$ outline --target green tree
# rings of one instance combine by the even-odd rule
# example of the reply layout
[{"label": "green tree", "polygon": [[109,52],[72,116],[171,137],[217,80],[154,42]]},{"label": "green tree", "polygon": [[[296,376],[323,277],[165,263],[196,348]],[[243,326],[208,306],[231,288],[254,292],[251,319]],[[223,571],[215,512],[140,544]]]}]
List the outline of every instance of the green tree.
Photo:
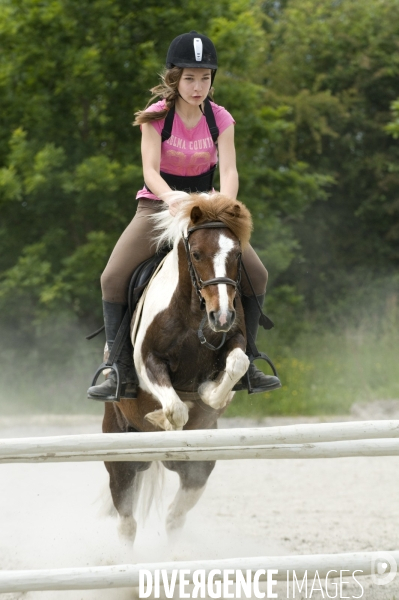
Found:
[{"label": "green tree", "polygon": [[353,282],[357,285],[376,272],[388,272],[397,266],[399,259],[398,193],[399,181],[398,161],[399,157],[399,143],[389,134],[390,105],[399,95],[399,2],[395,0],[334,1],[328,0],[298,0],[285,2],[282,8],[267,2],[265,9],[270,18],[267,25],[268,57],[265,72],[267,85],[277,102],[284,102],[292,108],[292,119],[296,127],[292,149],[297,159],[311,165],[314,171],[334,177],[336,184],[331,188],[329,202],[316,202],[307,210],[301,223],[294,227],[302,249],[301,255],[292,263],[289,281],[296,281],[312,303],[326,313],[326,302],[337,299]]},{"label": "green tree", "polygon": [[385,131],[390,134],[397,140],[399,137],[399,100],[395,100],[397,101],[392,102],[391,106],[392,116],[393,120],[385,126]]},{"label": "green tree", "polygon": [[236,117],[238,161],[241,178],[240,196],[252,209],[256,223],[255,244],[274,274],[285,271],[295,254],[296,244],[292,231],[292,217],[301,213],[313,200],[323,197],[322,187],[329,179],[312,173],[304,160],[297,160],[291,150],[296,128],[289,107],[282,102],[269,106],[263,76],[266,41],[261,3],[240,0],[231,5],[225,0],[197,3],[192,0],[172,4],[163,0],[146,4],[116,0],[1,0],[0,5],[0,105],[2,117],[0,123],[0,304],[3,314],[17,323],[40,319],[50,312],[68,310],[84,318],[101,311],[99,277],[116,240],[135,212],[135,193],[142,185],[139,130],[131,126],[135,111],[143,108],[149,98],[148,89],[153,86],[162,67],[168,44],[179,33],[195,28],[210,35],[217,45],[221,66],[216,81],[216,102],[226,106]]}]

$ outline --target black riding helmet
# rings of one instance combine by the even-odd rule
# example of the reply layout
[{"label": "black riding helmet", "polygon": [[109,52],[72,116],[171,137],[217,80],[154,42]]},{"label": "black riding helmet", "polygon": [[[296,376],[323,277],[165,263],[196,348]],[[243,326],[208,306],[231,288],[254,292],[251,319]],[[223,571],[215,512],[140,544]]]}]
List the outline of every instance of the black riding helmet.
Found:
[{"label": "black riding helmet", "polygon": [[217,55],[215,47],[211,40],[207,37],[195,31],[189,33],[181,34],[172,41],[169,47],[166,59],[166,67],[169,69],[175,66],[182,68],[208,68],[212,70],[212,84],[214,79],[218,65],[217,64]]}]

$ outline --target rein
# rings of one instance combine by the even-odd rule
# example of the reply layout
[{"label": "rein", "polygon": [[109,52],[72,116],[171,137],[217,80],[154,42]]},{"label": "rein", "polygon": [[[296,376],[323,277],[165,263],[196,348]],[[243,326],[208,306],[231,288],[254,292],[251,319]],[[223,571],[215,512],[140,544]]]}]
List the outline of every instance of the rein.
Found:
[{"label": "rein", "polygon": [[[193,286],[200,300],[200,309],[205,310],[205,301],[201,293],[201,290],[211,285],[216,285],[223,284],[235,287],[236,294],[239,287],[241,279],[241,252],[238,258],[238,272],[236,281],[226,277],[220,277],[214,278],[204,281],[199,277],[191,258],[189,240],[190,236],[194,231],[202,229],[218,229],[223,228],[230,229],[224,222],[214,221],[192,227],[188,229],[187,236],[182,235],[187,258],[189,272]],[[226,332],[223,333],[222,340],[217,348],[207,341],[203,332],[203,328],[206,324],[207,316],[208,315],[204,314],[197,333],[201,344],[214,351],[219,350],[224,344],[226,340]]]}]

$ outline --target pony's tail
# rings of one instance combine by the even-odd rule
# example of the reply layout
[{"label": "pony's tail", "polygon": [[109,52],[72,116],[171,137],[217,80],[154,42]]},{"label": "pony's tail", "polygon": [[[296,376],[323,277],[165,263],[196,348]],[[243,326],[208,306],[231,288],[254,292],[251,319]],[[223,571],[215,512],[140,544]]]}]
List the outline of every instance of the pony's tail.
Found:
[{"label": "pony's tail", "polygon": [[153,461],[149,469],[137,473],[133,485],[133,515],[137,522],[145,523],[147,519],[153,504],[155,504],[156,510],[160,513],[162,495],[164,482],[164,469],[159,461]]},{"label": "pony's tail", "polygon": [[[132,508],[133,516],[138,522],[145,523],[153,504],[154,504],[159,514],[161,506],[161,502],[164,480],[164,469],[161,468],[161,464],[157,461],[153,461],[149,469],[137,473],[133,483],[133,504]],[[100,518],[113,517],[117,517],[118,513],[112,501],[109,485],[105,484],[101,492],[97,498],[93,503],[98,505],[98,511],[97,513]]]}]

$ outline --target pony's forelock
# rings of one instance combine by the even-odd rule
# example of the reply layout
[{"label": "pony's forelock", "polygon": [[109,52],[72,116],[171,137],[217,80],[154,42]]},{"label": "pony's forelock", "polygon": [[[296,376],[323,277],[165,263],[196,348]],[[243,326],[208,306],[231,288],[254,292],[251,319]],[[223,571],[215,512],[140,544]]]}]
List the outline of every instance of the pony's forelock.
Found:
[{"label": "pony's forelock", "polygon": [[[173,246],[176,240],[180,239],[181,235],[186,232],[189,224],[190,218],[187,214],[185,208],[192,198],[192,195],[182,191],[172,191],[161,194],[160,198],[168,202],[177,201],[181,202],[179,209],[176,215],[172,216],[169,211],[169,206],[166,204],[161,210],[154,214],[151,218],[154,223],[154,229],[156,233],[154,239],[156,244],[157,250],[165,245]],[[201,194],[202,197],[210,198],[209,194]]]},{"label": "pony's forelock", "polygon": [[161,198],[169,202],[176,200],[181,202],[176,216],[171,216],[168,205],[150,218],[154,221],[155,241],[158,249],[167,244],[172,246],[187,230],[191,222],[191,212],[194,207],[199,207],[203,216],[199,222],[214,221],[223,221],[240,240],[243,248],[249,243],[252,227],[252,220],[248,209],[240,201],[234,201],[219,193],[205,194],[207,193],[191,194],[179,191],[173,191],[162,194]]}]

